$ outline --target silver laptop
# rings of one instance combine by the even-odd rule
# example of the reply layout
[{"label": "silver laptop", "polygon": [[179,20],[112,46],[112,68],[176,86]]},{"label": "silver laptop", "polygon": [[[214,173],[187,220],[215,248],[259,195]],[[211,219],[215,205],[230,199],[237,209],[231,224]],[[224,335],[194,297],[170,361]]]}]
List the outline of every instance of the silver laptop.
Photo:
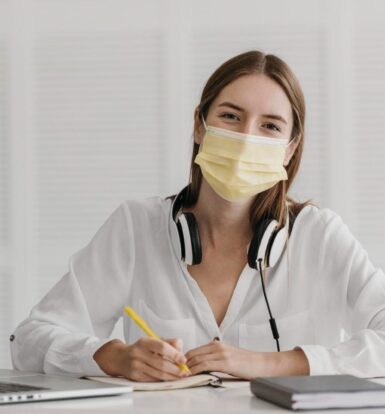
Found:
[{"label": "silver laptop", "polygon": [[0,369],[0,405],[4,404],[35,401],[66,399],[101,396],[117,395],[132,392],[132,386],[119,386],[100,383],[85,379],[81,379],[65,376],[58,376],[36,373],[19,371],[4,369]]}]

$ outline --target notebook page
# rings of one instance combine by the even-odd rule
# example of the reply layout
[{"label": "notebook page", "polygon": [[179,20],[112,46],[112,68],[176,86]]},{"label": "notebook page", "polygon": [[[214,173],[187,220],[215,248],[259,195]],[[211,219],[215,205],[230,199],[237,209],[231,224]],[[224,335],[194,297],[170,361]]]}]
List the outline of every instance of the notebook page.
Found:
[{"label": "notebook page", "polygon": [[85,378],[89,378],[88,379],[115,385],[131,385],[135,391],[148,391],[167,390],[171,390],[195,387],[217,382],[217,378],[211,375],[207,374],[199,374],[193,376],[182,378],[178,380],[172,381],[148,382],[141,382],[131,381],[121,377],[97,376],[90,376]]}]

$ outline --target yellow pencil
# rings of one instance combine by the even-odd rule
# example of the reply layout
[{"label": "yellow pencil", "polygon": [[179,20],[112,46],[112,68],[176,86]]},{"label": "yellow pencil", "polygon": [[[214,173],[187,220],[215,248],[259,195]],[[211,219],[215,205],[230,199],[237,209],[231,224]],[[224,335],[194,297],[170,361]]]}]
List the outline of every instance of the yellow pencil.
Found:
[{"label": "yellow pencil", "polygon": [[[137,315],[137,314],[132,308],[127,306],[124,309],[128,316],[130,316],[137,325],[149,336],[154,338],[161,339],[158,335],[153,332],[144,320]],[[189,369],[186,364],[178,364],[179,368],[183,371],[189,373],[191,373]]]}]

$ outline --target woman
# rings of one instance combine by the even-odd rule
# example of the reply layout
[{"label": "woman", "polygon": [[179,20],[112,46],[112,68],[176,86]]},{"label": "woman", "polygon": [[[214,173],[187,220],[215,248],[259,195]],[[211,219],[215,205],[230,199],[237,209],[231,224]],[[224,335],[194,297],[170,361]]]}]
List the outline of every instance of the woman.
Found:
[{"label": "woman", "polygon": [[[159,197],[123,203],[111,216],[86,247],[71,257],[69,271],[32,311],[30,317],[20,324],[11,343],[13,364],[17,369],[79,375],[120,375],[138,381],[172,380],[187,375],[177,365],[185,362],[193,374],[205,371],[219,371],[249,379],[257,376],[330,374],[347,373],[363,376],[385,375],[385,277],[382,271],[374,268],[366,253],[337,215],[328,209],[319,209],[309,203],[298,204],[287,195],[299,167],[304,143],[305,104],[300,86],[289,67],[279,58],[255,50],[232,58],[217,69],[207,82],[195,112],[194,145],[191,167],[191,183],[178,197],[164,200]],[[108,338],[125,305],[131,305],[158,334],[167,339],[161,340],[146,337],[128,317],[124,318],[125,342]]]}]

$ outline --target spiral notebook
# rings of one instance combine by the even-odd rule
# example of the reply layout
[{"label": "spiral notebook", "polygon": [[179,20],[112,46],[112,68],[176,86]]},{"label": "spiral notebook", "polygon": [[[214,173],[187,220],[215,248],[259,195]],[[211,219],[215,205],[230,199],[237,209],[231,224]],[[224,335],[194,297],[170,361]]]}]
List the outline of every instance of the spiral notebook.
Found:
[{"label": "spiral notebook", "polygon": [[199,374],[188,377],[182,378],[178,380],[172,381],[148,382],[141,382],[131,381],[121,377],[99,376],[88,376],[87,379],[115,385],[126,385],[132,386],[134,391],[149,391],[172,390],[190,388],[208,385],[219,387],[223,386],[221,377],[211,374]]}]

